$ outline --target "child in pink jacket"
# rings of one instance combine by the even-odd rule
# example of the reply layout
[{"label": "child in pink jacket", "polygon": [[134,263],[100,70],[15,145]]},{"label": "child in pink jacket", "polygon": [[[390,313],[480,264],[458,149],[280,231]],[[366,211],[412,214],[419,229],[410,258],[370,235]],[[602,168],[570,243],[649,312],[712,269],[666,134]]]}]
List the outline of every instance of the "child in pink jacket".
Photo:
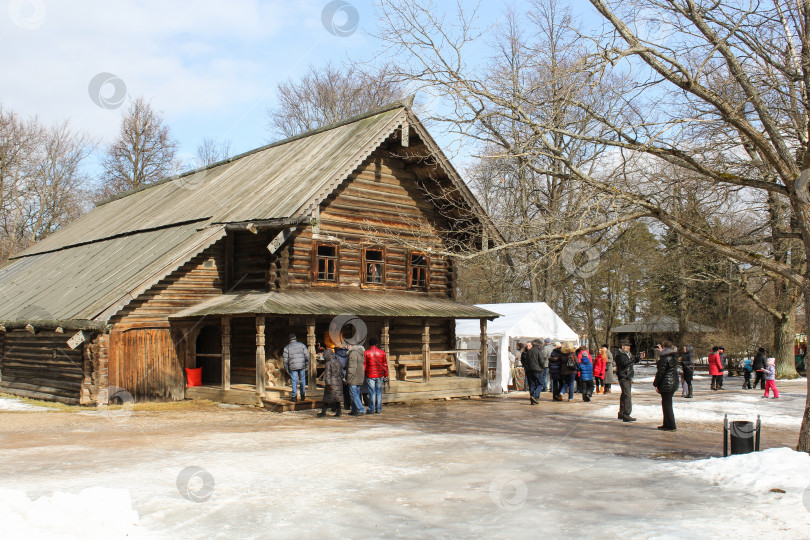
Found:
[{"label": "child in pink jacket", "polygon": [[772,389],[774,393],[774,399],[778,399],[779,394],[775,384],[775,358],[767,358],[767,366],[765,370],[765,393],[763,398],[768,398],[770,390]]}]

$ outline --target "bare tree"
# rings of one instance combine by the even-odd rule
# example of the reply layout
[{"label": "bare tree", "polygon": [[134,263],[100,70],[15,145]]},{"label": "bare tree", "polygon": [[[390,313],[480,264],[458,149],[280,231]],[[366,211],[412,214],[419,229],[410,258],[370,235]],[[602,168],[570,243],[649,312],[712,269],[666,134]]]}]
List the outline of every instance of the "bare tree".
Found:
[{"label": "bare tree", "polygon": [[89,179],[83,168],[84,162],[94,148],[94,143],[87,135],[73,131],[66,121],[51,127],[42,126],[36,118],[24,120],[17,115],[0,107],[0,262],[65,225],[86,211],[89,199],[87,189]]},{"label": "bare tree", "polygon": [[103,170],[98,197],[104,198],[152,183],[177,172],[180,164],[175,160],[177,144],[162,116],[152,108],[151,104],[141,97],[131,102],[123,115],[119,134],[117,138],[107,149],[101,161]]},{"label": "bare tree", "polygon": [[277,92],[279,103],[278,107],[267,110],[268,130],[275,136],[290,137],[327,125],[393,102],[403,97],[403,88],[392,75],[391,69],[386,65],[376,70],[364,71],[354,65],[344,66],[335,66],[330,62],[321,67],[310,66],[307,72],[297,81],[291,79],[278,85]]},{"label": "bare tree", "polygon": [[230,140],[218,140],[212,137],[205,137],[197,147],[195,163],[197,167],[204,167],[222,161],[231,157],[231,144]]},{"label": "bare tree", "polygon": [[[404,74],[446,91],[456,101],[455,123],[474,129],[489,128],[491,105],[498,106],[501,117],[518,123],[534,137],[533,155],[553,158],[581,186],[621,206],[625,216],[638,212],[653,218],[687,240],[748,267],[789,281],[810,299],[810,275],[806,259],[810,241],[810,194],[807,179],[797,180],[801,171],[810,167],[810,135],[808,129],[810,34],[810,3],[777,0],[769,6],[754,2],[675,0],[663,3],[653,0],[589,0],[609,25],[609,31],[590,40],[593,50],[582,71],[590,74],[589,84],[612,83],[599,87],[616,105],[605,111],[596,110],[577,95],[557,96],[588,113],[596,122],[592,129],[576,132],[553,122],[495,90],[464,61],[463,47],[475,37],[471,15],[460,13],[460,20],[448,25],[430,4],[393,0],[379,1],[383,25],[380,37],[391,45],[390,51],[408,60],[402,63]],[[776,233],[767,223],[751,224],[752,244],[719,237],[672,209],[675,193],[667,183],[640,181],[640,177],[656,160],[680,168],[718,190],[737,190],[761,202],[772,196],[785,201],[786,226]],[[617,166],[607,175],[601,170],[587,170],[567,156],[556,140],[560,136],[612,148]],[[790,256],[786,261],[757,247],[772,233],[789,241]],[[797,448],[810,452],[810,394]],[[534,159],[526,162],[536,173],[560,176],[561,171]],[[810,310],[805,310],[805,324],[810,328]],[[712,138],[706,138],[706,125],[714,131]],[[576,232],[584,236],[587,227]]]}]

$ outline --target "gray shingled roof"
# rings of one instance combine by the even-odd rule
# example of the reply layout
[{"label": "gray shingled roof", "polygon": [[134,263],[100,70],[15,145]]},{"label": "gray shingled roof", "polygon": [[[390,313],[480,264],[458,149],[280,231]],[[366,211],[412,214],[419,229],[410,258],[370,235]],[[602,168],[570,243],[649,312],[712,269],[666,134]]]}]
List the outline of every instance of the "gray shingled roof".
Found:
[{"label": "gray shingled roof", "polygon": [[194,223],[159,230],[139,233],[17,259],[0,268],[0,321],[27,320],[31,321],[80,319],[87,320],[96,319],[112,306],[126,304],[142,284],[161,278],[224,235],[224,225],[197,231],[199,224]]},{"label": "gray shingled roof", "polygon": [[170,319],[196,318],[203,316],[215,316],[249,314],[288,315],[322,315],[326,316],[353,315],[360,317],[409,317],[498,318],[500,314],[472,305],[467,305],[447,299],[430,297],[415,294],[359,292],[321,291],[306,290],[262,293],[231,293],[208,300],[174,315]]},{"label": "gray shingled roof", "polygon": [[[678,332],[679,328],[677,319],[673,317],[664,315],[657,315],[613,328],[613,333],[646,333],[650,334],[659,333],[671,333]],[[688,332],[693,333],[709,333],[717,331],[717,329],[706,325],[690,322],[688,325]]]},{"label": "gray shingled roof", "polygon": [[225,162],[157,183],[102,204],[64,229],[48,237],[21,253],[19,257],[122,234],[200,220],[217,223],[264,220],[302,215],[312,211],[311,206],[320,202],[334,184],[346,178],[405,118],[405,109],[401,105],[368,117],[263,147],[230,159]]},{"label": "gray shingled roof", "polygon": [[408,109],[410,101],[403,101],[296,137],[268,145],[216,164],[125,193],[102,204],[67,227],[20,253],[0,269],[0,321],[53,320],[87,320],[106,321],[142,291],[155,284],[224,234],[225,223],[306,217],[401,125],[412,125],[436,155],[454,183],[487,223],[491,224],[458,175],[423,128]]}]

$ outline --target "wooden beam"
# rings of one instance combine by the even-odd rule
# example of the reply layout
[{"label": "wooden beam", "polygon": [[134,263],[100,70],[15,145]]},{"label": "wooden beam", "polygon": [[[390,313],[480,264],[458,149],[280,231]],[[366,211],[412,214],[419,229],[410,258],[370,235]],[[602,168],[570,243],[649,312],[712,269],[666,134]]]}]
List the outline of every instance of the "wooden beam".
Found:
[{"label": "wooden beam", "polygon": [[310,364],[308,376],[308,385],[309,389],[308,393],[312,394],[316,388],[316,375],[317,371],[316,348],[315,319],[311,317],[307,319],[307,345],[310,357]]},{"label": "wooden beam", "polygon": [[232,233],[227,233],[225,240],[225,259],[224,264],[225,268],[224,273],[224,292],[230,292],[233,285],[234,248],[234,239]]},{"label": "wooden beam", "polygon": [[487,318],[480,318],[480,348],[479,357],[480,375],[483,387],[486,388],[488,384],[488,359],[487,328]]},{"label": "wooden beam", "polygon": [[198,367],[196,364],[196,341],[201,329],[199,325],[196,325],[185,334],[186,344],[186,368],[194,368]]},{"label": "wooden beam", "polygon": [[382,349],[388,356],[390,353],[390,319],[386,318],[383,323],[380,340]]},{"label": "wooden beam", "polygon": [[265,371],[266,367],[265,346],[265,316],[256,316],[256,389],[259,397],[264,397],[265,393]]},{"label": "wooden beam", "polygon": [[284,228],[299,225],[305,225],[311,223],[313,218],[312,216],[301,216],[299,217],[240,222],[226,224],[226,231],[248,231],[256,235],[260,231]]},{"label": "wooden beam", "polygon": [[223,390],[230,390],[231,366],[231,318],[227,316],[223,316],[221,321],[222,333],[222,386]]},{"label": "wooden beam", "polygon": [[422,346],[423,380],[427,384],[430,380],[430,372],[431,368],[430,359],[430,328],[428,319],[423,319]]}]

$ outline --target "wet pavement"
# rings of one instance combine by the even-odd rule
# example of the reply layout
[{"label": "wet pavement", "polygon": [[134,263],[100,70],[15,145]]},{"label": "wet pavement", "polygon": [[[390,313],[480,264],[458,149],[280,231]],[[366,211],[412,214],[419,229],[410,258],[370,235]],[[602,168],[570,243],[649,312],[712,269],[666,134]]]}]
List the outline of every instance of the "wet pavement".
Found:
[{"label": "wet pavement", "polygon": [[[678,476],[662,465],[722,455],[722,424],[680,423],[677,433],[659,432],[656,422],[624,423],[614,419],[593,418],[592,411],[618,403],[618,393],[595,396],[593,401],[552,402],[546,393],[539,405],[531,406],[525,392],[484,399],[438,401],[387,406],[380,416],[315,418],[315,410],[281,414],[204,405],[182,409],[168,405],[151,410],[0,413],[0,484],[24,491],[31,497],[98,486],[127,489],[141,518],[141,532],[147,537],[226,538],[300,538],[344,536],[350,538],[487,536],[493,538],[536,537],[540,532],[590,538],[684,537],[736,537],[802,538],[796,531],[810,523],[810,511],[792,522],[764,523],[750,520],[748,507],[761,503],[761,495],[728,491],[697,478]],[[204,500],[193,502],[178,489],[178,478],[190,467],[201,467],[216,484]],[[763,428],[762,447],[795,446],[799,430]],[[634,397],[634,404],[660,404],[658,396],[642,383]],[[724,396],[698,388],[695,399],[724,400]],[[799,394],[804,388],[801,383],[784,383],[779,391]]]}]

